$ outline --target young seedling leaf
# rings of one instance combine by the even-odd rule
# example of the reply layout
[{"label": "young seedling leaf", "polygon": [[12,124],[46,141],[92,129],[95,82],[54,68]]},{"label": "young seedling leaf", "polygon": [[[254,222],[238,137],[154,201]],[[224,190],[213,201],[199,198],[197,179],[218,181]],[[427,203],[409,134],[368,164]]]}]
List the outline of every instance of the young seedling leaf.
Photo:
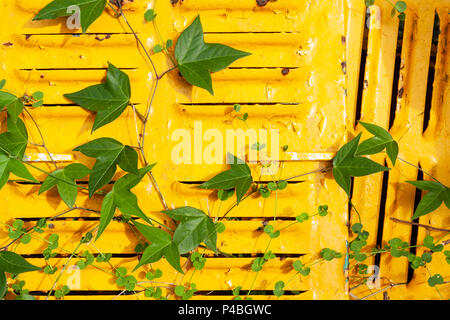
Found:
[{"label": "young seedling leaf", "polygon": [[250,55],[249,53],[237,50],[222,44],[212,44],[204,42],[203,28],[199,16],[197,16],[193,23],[182,32],[176,44],[175,51],[175,57],[178,63],[179,70],[183,77],[191,84],[199,87],[205,89],[213,95],[212,79],[210,73],[220,71],[228,66],[236,60],[244,57]]},{"label": "young seedling leaf", "polygon": [[78,7],[80,11],[76,19],[78,19],[83,32],[86,33],[87,29],[93,22],[99,18],[103,11],[106,5],[106,0],[54,0],[42,9],[40,11],[33,19],[33,21],[41,20],[54,19],[61,17],[65,17],[70,16],[76,14],[74,8]]},{"label": "young seedling leaf", "polygon": [[361,132],[358,136],[343,146],[337,153],[333,161],[333,176],[340,187],[350,196],[351,177],[357,177],[369,175],[378,172],[390,170],[390,168],[385,167],[367,158],[355,156],[361,135]]},{"label": "young seedling leaf", "polygon": [[108,69],[105,83],[91,86],[77,92],[69,94],[65,94],[64,96],[89,111],[96,112],[96,116],[92,130],[92,132],[116,119],[121,115],[128,105],[131,97],[131,89],[128,75],[120,70],[110,63],[108,63]]}]

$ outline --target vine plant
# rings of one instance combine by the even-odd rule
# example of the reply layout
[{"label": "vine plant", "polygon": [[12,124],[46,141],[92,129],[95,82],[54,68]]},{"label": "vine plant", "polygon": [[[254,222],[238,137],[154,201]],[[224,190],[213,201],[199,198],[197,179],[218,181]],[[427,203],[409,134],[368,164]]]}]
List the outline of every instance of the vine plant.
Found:
[{"label": "vine plant", "polygon": [[[217,247],[217,234],[225,231],[225,226],[218,218],[225,219],[229,212],[252,195],[278,198],[278,192],[288,187],[288,178],[273,177],[273,181],[266,183],[253,179],[250,168],[244,160],[230,154],[232,161],[229,170],[220,173],[198,187],[203,189],[214,190],[221,202],[235,196],[235,204],[220,216],[220,208],[214,220],[207,214],[199,209],[187,206],[169,210],[151,172],[155,164],[149,164],[145,158],[144,135],[138,135],[138,147],[124,145],[111,137],[103,137],[79,146],[73,150],[97,160],[91,169],[78,162],[60,168],[55,162],[34,119],[28,109],[42,106],[45,95],[41,92],[19,94],[3,89],[7,80],[0,80],[0,108],[7,112],[7,131],[0,135],[0,189],[8,182],[10,173],[27,181],[39,183],[26,167],[31,167],[47,175],[40,188],[39,194],[55,188],[68,209],[52,217],[39,219],[33,226],[26,228],[23,220],[17,219],[10,225],[6,224],[11,241],[0,250],[0,299],[8,292],[7,273],[13,281],[20,277],[19,273],[41,271],[49,275],[58,274],[48,295],[62,300],[70,291],[70,287],[57,283],[73,258],[77,260],[76,265],[82,270],[90,266],[102,270],[115,278],[118,286],[124,288],[123,292],[143,292],[147,298],[166,299],[161,288],[168,288],[177,298],[190,299],[198,289],[191,278],[184,284],[158,282],[163,275],[161,270],[152,268],[145,274],[148,282],[140,283],[130,272],[164,258],[178,273],[185,273],[180,257],[185,254],[195,270],[203,269],[206,262],[204,255],[205,249],[228,256]],[[122,18],[136,38],[153,68],[155,84],[145,115],[140,115],[130,100],[132,85],[127,74],[109,62],[105,82],[65,95],[67,99],[96,114],[92,132],[111,123],[130,107],[141,122],[141,131],[145,131],[158,83],[166,74],[177,69],[188,83],[214,93],[210,73],[224,69],[236,60],[250,54],[221,44],[205,43],[199,15],[179,36],[172,56],[168,49],[174,45],[170,39],[153,47],[154,53],[164,52],[175,65],[162,73],[158,72],[151,56],[126,18],[121,1],[91,0],[53,0],[35,16],[34,21],[68,16],[68,7],[78,5],[81,11],[81,27],[84,34],[108,6],[118,18]],[[397,238],[391,240],[382,248],[367,248],[367,241],[369,234],[365,231],[358,213],[359,222],[352,225],[350,230],[356,235],[349,245],[347,252],[338,252],[330,248],[323,248],[314,261],[295,261],[292,265],[295,275],[288,282],[278,281],[273,288],[274,295],[281,297],[290,282],[298,276],[306,277],[310,274],[312,265],[345,257],[347,270],[352,266],[361,276],[361,283],[367,281],[367,266],[362,262],[377,254],[389,254],[393,257],[406,257],[414,269],[427,266],[435,253],[443,251],[450,264],[450,251],[444,251],[444,242],[427,235],[420,245],[428,249],[421,257],[409,252],[410,245]],[[360,143],[361,133],[337,151],[331,167],[298,175],[302,176],[332,170],[335,181],[348,195],[350,205],[356,210],[350,200],[352,177],[364,176],[391,169],[365,157],[385,151],[393,166],[399,160],[410,163],[398,157],[398,144],[386,130],[374,124],[359,122],[373,137]],[[135,248],[141,256],[133,270],[113,266],[110,253],[93,254],[79,248],[86,243],[94,245],[113,219],[122,222],[146,240]],[[58,234],[52,232],[46,239],[39,236],[49,226],[51,221],[75,210],[87,210],[100,214],[99,224],[84,235],[74,250],[70,252],[60,247]],[[264,268],[265,263],[277,256],[269,249],[272,239],[278,238],[284,230],[317,216],[328,216],[328,205],[322,204],[314,214],[300,213],[291,224],[277,229],[277,209],[275,204],[274,219],[262,229],[269,239],[264,253],[252,261],[251,270],[254,274],[253,283],[244,298],[249,299],[258,275]],[[131,191],[147,174],[152,180],[165,208],[162,212],[176,222],[175,230],[149,217],[139,208],[137,196]],[[428,192],[419,203],[412,220],[430,213],[444,203],[450,209],[450,189],[433,177],[433,181],[407,181],[412,185]],[[31,264],[12,249],[12,245],[28,244],[34,238],[47,244],[43,254],[46,265],[39,267]],[[56,168],[51,173],[24,160],[27,145],[43,147]],[[101,211],[75,205],[80,188],[88,192],[91,198],[95,193],[103,196]],[[22,117],[28,116],[36,126],[42,140],[38,143],[30,141]],[[25,282],[18,280],[10,286],[17,299],[35,299],[25,287]],[[69,258],[61,270],[50,263],[57,249],[67,253]],[[113,179],[118,166],[127,174],[116,181],[110,193],[101,189]],[[445,282],[440,274],[429,275],[428,283],[439,291],[437,286]],[[150,8],[144,15],[145,21],[156,23],[157,13]],[[247,121],[248,113],[241,114],[241,106],[235,105],[234,110],[241,121]],[[240,285],[233,289],[234,299],[242,299]],[[400,0],[394,7],[400,14],[406,10]],[[76,182],[89,176],[88,188]],[[265,146],[258,143],[251,147],[261,151]],[[283,146],[282,150],[287,151],[289,146]],[[367,6],[374,1],[366,1]],[[117,209],[122,215],[116,215]]]}]

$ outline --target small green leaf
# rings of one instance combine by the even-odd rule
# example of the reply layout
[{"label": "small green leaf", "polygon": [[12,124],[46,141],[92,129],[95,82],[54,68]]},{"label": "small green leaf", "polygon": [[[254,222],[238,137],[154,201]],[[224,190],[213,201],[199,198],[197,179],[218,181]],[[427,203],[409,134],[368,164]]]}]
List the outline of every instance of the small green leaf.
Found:
[{"label": "small green leaf", "polygon": [[37,100],[42,100],[44,97],[44,93],[40,91],[37,91],[33,93],[32,96],[33,99],[39,101]]},{"label": "small green leaf", "polygon": [[283,290],[285,286],[285,283],[283,281],[279,281],[275,283],[274,291],[273,291],[275,296],[279,297],[283,295],[285,291]]},{"label": "small green leaf", "polygon": [[3,89],[7,81],[5,79],[1,79],[3,80],[0,80],[0,90]]},{"label": "small green leaf", "polygon": [[153,51],[154,53],[158,53],[162,52],[164,48],[163,49],[162,45],[158,44],[153,47]]},{"label": "small green leaf", "polygon": [[375,1],[376,0],[365,0],[365,3],[366,7],[370,7],[370,6],[374,5]]},{"label": "small green leaf", "polygon": [[429,286],[433,287],[437,285],[442,284],[444,283],[444,279],[443,279],[442,275],[438,274],[436,274],[432,276],[428,279],[428,282]]},{"label": "small green leaf", "polygon": [[153,9],[150,9],[145,12],[144,17],[147,22],[151,22],[151,21],[155,20],[155,19],[157,15]]},{"label": "small green leaf", "polygon": [[400,13],[403,13],[407,8],[407,4],[403,1],[397,1],[395,5],[395,9]]}]

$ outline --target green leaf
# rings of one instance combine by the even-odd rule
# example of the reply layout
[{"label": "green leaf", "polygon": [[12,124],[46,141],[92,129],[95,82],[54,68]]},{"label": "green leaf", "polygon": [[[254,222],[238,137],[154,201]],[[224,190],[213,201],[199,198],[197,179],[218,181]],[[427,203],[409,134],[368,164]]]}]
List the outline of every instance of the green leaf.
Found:
[{"label": "green leaf", "polygon": [[89,111],[96,112],[96,116],[92,131],[93,132],[99,128],[113,121],[119,117],[127,107],[129,103],[131,95],[131,89],[128,75],[120,70],[110,63],[108,63],[108,69],[105,83],[91,86],[77,92],[69,94],[65,94],[64,96]]},{"label": "green leaf", "polygon": [[153,47],[153,51],[154,53],[158,53],[162,52],[164,48],[163,47],[161,44],[158,44]]},{"label": "green leaf", "polygon": [[368,8],[369,7],[373,5],[374,5],[375,1],[376,0],[365,0],[365,4]]},{"label": "green leaf", "polygon": [[8,288],[7,285],[6,276],[4,272],[0,272],[0,300],[4,297],[6,293]]},{"label": "green leaf", "polygon": [[213,95],[212,79],[210,73],[220,71],[228,66],[236,60],[249,55],[249,53],[237,50],[222,44],[210,44],[204,42],[203,28],[199,16],[197,16],[193,23],[182,32],[176,44],[175,51],[175,57],[178,63],[179,70],[183,77],[191,84],[207,90]]},{"label": "green leaf", "polygon": [[90,173],[90,169],[83,165],[78,163],[74,163],[69,165],[62,169],[59,169],[55,171],[45,179],[39,191],[39,195],[40,194],[56,186],[59,194],[61,198],[66,204],[70,209],[74,206],[78,192],[75,180],[84,178]]},{"label": "green leaf", "polygon": [[403,13],[407,8],[407,4],[403,1],[397,1],[395,5],[395,9],[400,13]]},{"label": "green leaf", "polygon": [[276,282],[274,287],[274,291],[273,291],[275,296],[279,297],[283,295],[284,294],[284,290],[285,284],[283,281],[280,281]]},{"label": "green leaf", "polygon": [[379,164],[367,158],[361,157],[356,157],[355,155],[361,135],[361,132],[358,136],[343,146],[337,153],[333,161],[333,174],[336,181],[341,188],[350,196],[351,177],[357,177],[369,175],[378,172],[390,170],[390,169]]},{"label": "green leaf", "polygon": [[6,155],[0,153],[0,189],[6,184],[9,178],[10,172],[21,178],[34,182],[38,182],[30,173],[23,163],[13,158],[10,158]]},{"label": "green leaf", "polygon": [[1,109],[10,104],[16,100],[19,100],[16,96],[10,93],[6,92],[0,91],[0,109]]},{"label": "green leaf", "polygon": [[146,264],[153,263],[158,261],[164,256],[168,262],[173,268],[181,273],[184,273],[181,267],[180,260],[180,254],[177,246],[172,239],[169,233],[154,227],[147,226],[136,221],[133,221],[133,224],[144,237],[152,243],[145,249],[145,250],[138,264],[133,271],[137,270],[141,266]]},{"label": "green leaf", "polygon": [[250,188],[253,181],[250,169],[246,163],[234,156],[233,155],[234,159],[231,165],[231,169],[218,174],[211,179],[203,183],[199,188],[206,189],[213,189],[226,190],[235,189],[237,201],[238,206],[242,198],[247,192]]},{"label": "green leaf", "polygon": [[0,251],[0,272],[15,273],[13,274],[28,272],[40,270],[41,268],[33,265],[29,263],[21,256],[13,252],[9,251]]},{"label": "green leaf", "polygon": [[147,22],[149,22],[153,21],[156,17],[157,15],[153,9],[150,9],[145,12],[144,17]]},{"label": "green leaf", "polygon": [[416,209],[412,218],[414,220],[420,217],[430,213],[439,208],[443,202],[447,204],[450,202],[450,189],[443,185],[437,182],[431,181],[406,181],[413,185],[417,188],[429,192],[424,196],[423,196]]},{"label": "green leaf", "polygon": [[1,79],[3,80],[0,80],[0,90],[3,89],[7,81],[5,79]]},{"label": "green leaf", "polygon": [[378,153],[385,150],[394,166],[399,152],[398,145],[396,141],[394,141],[392,137],[388,131],[381,127],[376,125],[359,121],[360,124],[368,131],[375,136],[374,137],[364,141],[357,147],[356,155],[370,155]]},{"label": "green leaf", "polygon": [[80,9],[80,22],[82,29],[83,33],[86,33],[87,29],[93,22],[99,18],[103,11],[106,5],[106,0],[54,0],[42,9],[33,19],[33,21],[40,20],[55,19],[61,17],[66,17],[72,15],[73,11],[68,10],[70,6],[77,5]]},{"label": "green leaf", "polygon": [[443,284],[444,283],[444,279],[443,279],[442,275],[438,274],[436,274],[432,276],[428,279],[428,282],[429,286],[433,287],[439,284]]},{"label": "green leaf", "polygon": [[96,238],[97,241],[111,221],[114,216],[116,209],[118,209],[125,214],[138,216],[147,222],[152,223],[149,219],[142,211],[139,207],[136,195],[129,191],[136,186],[149,171],[153,168],[155,164],[139,169],[138,174],[140,175],[128,174],[117,180],[113,187],[112,191],[106,195],[103,201],[100,215],[100,223]]},{"label": "green leaf", "polygon": [[78,151],[89,157],[96,157],[96,162],[91,172],[89,180],[89,195],[91,197],[99,189],[111,181],[116,171],[118,165],[124,170],[137,175],[138,171],[137,166],[137,154],[135,150],[128,146],[124,146],[118,141],[111,138],[99,138],[74,149],[74,151]]},{"label": "green leaf", "polygon": [[200,210],[192,207],[181,207],[176,209],[161,211],[170,217],[180,222],[177,227],[174,233],[174,241],[178,246],[180,253],[184,254],[194,249],[202,242],[206,244],[206,246],[215,252],[217,252],[217,236],[216,227],[210,217]]}]

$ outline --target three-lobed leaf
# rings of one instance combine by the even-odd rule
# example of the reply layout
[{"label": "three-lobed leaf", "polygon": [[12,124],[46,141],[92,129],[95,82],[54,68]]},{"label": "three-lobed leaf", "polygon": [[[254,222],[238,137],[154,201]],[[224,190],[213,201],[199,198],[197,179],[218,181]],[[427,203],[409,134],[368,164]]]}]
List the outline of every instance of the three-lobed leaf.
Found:
[{"label": "three-lobed leaf", "polygon": [[173,241],[178,245],[179,253],[184,254],[196,248],[202,242],[206,244],[206,246],[215,252],[217,251],[217,233],[215,225],[211,218],[202,211],[192,207],[186,206],[188,207],[182,207],[171,210],[161,211],[173,219],[179,221],[179,223],[174,233]]},{"label": "three-lobed leaf", "polygon": [[233,157],[230,170],[225,171],[218,174],[209,180],[200,185],[199,188],[206,189],[230,190],[234,189],[236,193],[237,205],[239,204],[243,196],[247,193],[251,186],[253,182],[253,180],[249,166],[244,162],[235,156],[231,156]]},{"label": "three-lobed leaf", "polygon": [[180,253],[177,245],[172,239],[169,233],[166,232],[155,227],[148,226],[140,223],[136,221],[133,221],[133,224],[144,237],[152,243],[145,249],[141,258],[138,264],[134,269],[135,270],[142,266],[146,264],[153,263],[158,261],[164,256],[171,266],[181,273],[184,273],[181,267],[180,260]]},{"label": "three-lobed leaf", "polygon": [[381,127],[374,124],[359,121],[360,124],[369,132],[375,136],[362,142],[357,148],[356,155],[370,155],[378,153],[386,149],[386,152],[391,161],[394,166],[399,152],[398,143],[395,141],[388,131]]},{"label": "three-lobed leaf", "polygon": [[107,194],[103,199],[100,216],[100,223],[96,238],[96,240],[100,237],[113,218],[117,208],[124,214],[137,216],[149,223],[151,223],[149,219],[139,207],[136,195],[129,190],[133,188],[142,180],[142,178],[154,167],[155,163],[146,167],[139,169],[138,175],[128,174],[117,180],[113,187],[112,191]]},{"label": "three-lobed leaf", "polygon": [[110,63],[108,63],[108,69],[105,83],[94,85],[77,92],[63,95],[67,98],[89,111],[96,112],[96,116],[92,130],[92,132],[113,121],[121,115],[128,105],[131,97],[131,88],[129,78],[127,74],[120,70]]},{"label": "three-lobed leaf", "polygon": [[383,171],[391,170],[389,168],[385,167],[367,158],[356,156],[358,145],[361,136],[361,132],[358,136],[343,146],[337,153],[333,161],[333,176],[340,187],[350,196],[351,181],[351,177],[357,177],[364,176]]},{"label": "three-lobed leaf", "polygon": [[85,177],[90,173],[90,169],[82,164],[74,163],[69,165],[62,169],[58,169],[51,174],[47,176],[40,188],[39,193],[40,194],[56,186],[59,194],[61,198],[67,205],[70,209],[74,206],[78,192],[78,188],[75,182],[75,180],[81,179]]},{"label": "three-lobed leaf", "polygon": [[83,33],[86,33],[87,29],[93,22],[99,18],[103,11],[106,5],[107,0],[54,0],[43,8],[39,12],[33,19],[33,21],[52,19],[55,19],[61,17],[65,17],[73,15],[75,12],[74,10],[76,5],[80,11],[79,17],[79,22],[82,29]]},{"label": "three-lobed leaf", "polygon": [[125,171],[129,172],[136,175],[139,175],[138,168],[138,159],[137,152],[129,146],[125,146],[117,140],[110,138],[99,138],[74,149],[74,151],[78,151],[89,157],[93,157],[96,158],[96,162],[93,167],[89,178],[89,195],[91,197],[99,189],[111,181],[116,171],[118,165]]},{"label": "three-lobed leaf", "polygon": [[178,67],[180,72],[187,82],[198,87],[205,89],[213,95],[212,79],[210,73],[220,71],[228,66],[236,60],[244,57],[250,55],[249,53],[237,50],[225,45],[217,44],[205,43],[202,25],[198,15],[189,27],[183,31],[177,41],[175,49],[175,57],[178,63]]},{"label": "three-lobed leaf", "polygon": [[417,207],[412,218],[414,220],[420,217],[432,212],[437,209],[441,206],[443,201],[450,210],[450,188],[445,186],[440,183],[433,181],[406,181],[413,185],[417,188],[424,191],[428,191],[428,193],[422,198]]}]

